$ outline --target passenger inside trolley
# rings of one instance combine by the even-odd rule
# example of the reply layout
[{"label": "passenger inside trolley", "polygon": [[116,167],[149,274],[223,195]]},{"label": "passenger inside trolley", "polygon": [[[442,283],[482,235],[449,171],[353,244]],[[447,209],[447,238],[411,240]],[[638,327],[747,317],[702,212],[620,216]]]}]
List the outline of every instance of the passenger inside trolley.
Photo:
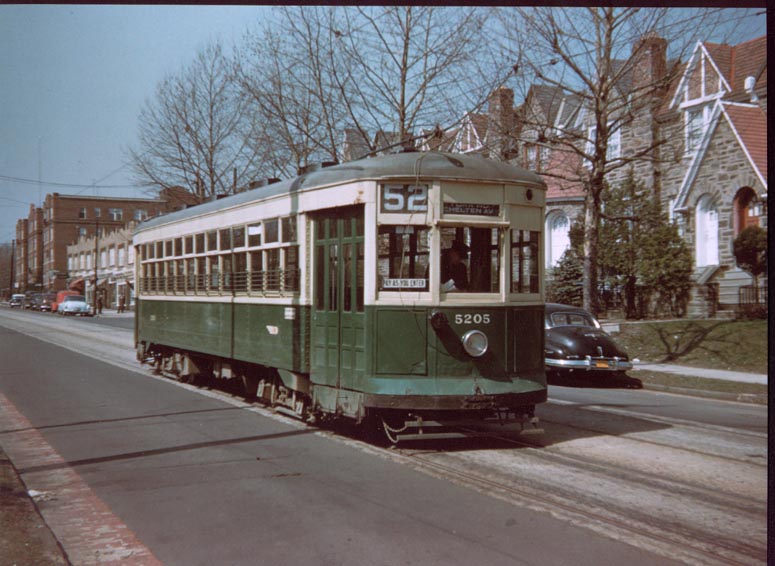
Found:
[{"label": "passenger inside trolley", "polygon": [[468,288],[468,277],[467,268],[464,260],[468,258],[469,247],[461,241],[454,240],[450,248],[442,250],[441,259],[441,270],[442,292],[466,291]]}]

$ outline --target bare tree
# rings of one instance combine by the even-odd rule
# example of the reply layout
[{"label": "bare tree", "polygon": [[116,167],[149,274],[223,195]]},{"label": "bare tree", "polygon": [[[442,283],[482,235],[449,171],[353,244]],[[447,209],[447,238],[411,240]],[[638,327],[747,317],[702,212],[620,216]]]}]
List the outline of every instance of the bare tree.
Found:
[{"label": "bare tree", "polygon": [[[524,127],[538,130],[538,141],[553,147],[565,166],[546,169],[543,174],[582,185],[585,191],[583,304],[589,311],[598,312],[598,246],[601,217],[601,195],[608,177],[616,171],[636,163],[650,162],[655,164],[674,157],[671,152],[663,151],[666,141],[650,118],[652,129],[633,152],[615,155],[609,152],[609,145],[617,131],[647,113],[654,114],[665,90],[681,69],[676,65],[644,69],[643,59],[652,55],[653,50],[666,49],[669,40],[674,48],[673,57],[680,60],[687,48],[693,47],[700,33],[707,33],[719,25],[722,15],[718,10],[678,11],[665,8],[653,9],[600,7],[580,8],[562,8],[540,7],[498,11],[506,35],[517,53],[523,54],[524,79],[537,81],[548,86],[566,100],[579,106],[582,115],[574,122],[549,121],[546,113],[524,114]],[[653,189],[658,200],[660,187],[659,170],[657,165],[653,170]]]},{"label": "bare tree", "polygon": [[247,109],[230,72],[230,64],[218,43],[210,45],[199,52],[191,63],[178,74],[167,77],[158,85],[154,99],[147,101],[139,116],[139,145],[129,150],[132,166],[139,181],[160,188],[182,186],[202,199],[211,195],[228,194],[251,179],[253,175],[255,154],[248,142],[252,135],[251,121],[247,119]]},{"label": "bare tree", "polygon": [[242,48],[235,60],[235,73],[245,100],[249,106],[256,133],[252,141],[264,160],[262,165],[269,176],[291,174],[298,168],[315,161],[336,160],[340,134],[343,127],[343,105],[336,89],[331,82],[332,50],[331,19],[334,12],[324,7],[284,7],[277,9],[277,17],[258,30],[247,34]]},{"label": "bare tree", "polygon": [[277,156],[286,155],[291,163],[298,166],[313,160],[340,159],[343,133],[347,130],[363,148],[374,151],[379,143],[376,132],[392,132],[397,140],[405,139],[422,128],[432,129],[437,123],[450,121],[483,101],[497,80],[484,53],[483,28],[486,13],[475,8],[392,7],[288,7],[278,9],[276,19],[257,32],[249,34],[237,65],[241,85],[254,107],[262,141],[278,146]]}]

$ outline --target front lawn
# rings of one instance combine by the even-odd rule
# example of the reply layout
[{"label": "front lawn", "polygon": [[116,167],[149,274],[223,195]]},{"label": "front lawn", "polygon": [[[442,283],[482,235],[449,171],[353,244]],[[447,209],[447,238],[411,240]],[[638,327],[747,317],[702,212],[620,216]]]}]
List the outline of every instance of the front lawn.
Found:
[{"label": "front lawn", "polygon": [[699,367],[767,374],[768,341],[766,320],[740,321],[696,320],[662,322],[621,323],[621,332],[612,336],[626,349],[631,359],[638,358],[644,362],[660,362]]}]

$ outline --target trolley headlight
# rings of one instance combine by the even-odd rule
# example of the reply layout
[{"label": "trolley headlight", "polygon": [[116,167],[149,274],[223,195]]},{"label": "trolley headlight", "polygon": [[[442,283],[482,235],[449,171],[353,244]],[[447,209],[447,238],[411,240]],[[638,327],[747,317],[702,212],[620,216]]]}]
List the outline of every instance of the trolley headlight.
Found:
[{"label": "trolley headlight", "polygon": [[473,357],[481,357],[487,352],[488,346],[488,338],[481,330],[470,330],[463,335],[462,340],[462,345],[467,354]]}]

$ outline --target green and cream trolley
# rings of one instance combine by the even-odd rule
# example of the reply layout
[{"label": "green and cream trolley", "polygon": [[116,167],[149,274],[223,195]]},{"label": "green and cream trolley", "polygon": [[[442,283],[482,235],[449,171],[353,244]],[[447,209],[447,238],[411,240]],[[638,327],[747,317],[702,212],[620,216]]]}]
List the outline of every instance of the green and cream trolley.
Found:
[{"label": "green and cream trolley", "polygon": [[495,416],[532,419],[535,405],[546,400],[543,342],[543,222],[545,185],[537,175],[512,165],[460,154],[407,152],[319,168],[296,177],[145,221],[135,230],[137,311],[136,342],[139,360],[153,360],[159,370],[185,380],[197,376],[240,380],[246,393],[302,418],[339,416],[381,423],[388,435],[411,425]]}]

